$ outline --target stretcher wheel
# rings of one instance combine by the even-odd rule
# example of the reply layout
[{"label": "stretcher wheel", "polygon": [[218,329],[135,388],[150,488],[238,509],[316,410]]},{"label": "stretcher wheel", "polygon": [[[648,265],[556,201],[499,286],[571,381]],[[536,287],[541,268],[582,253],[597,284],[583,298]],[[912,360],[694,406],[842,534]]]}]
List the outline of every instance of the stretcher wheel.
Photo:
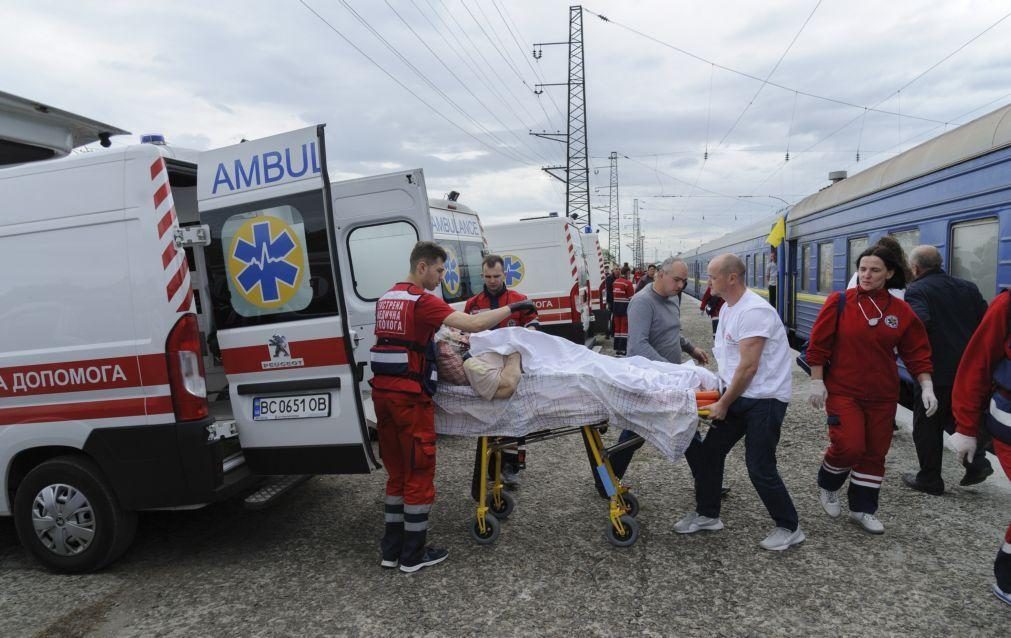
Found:
[{"label": "stretcher wheel", "polygon": [[494,517],[500,520],[504,520],[508,518],[515,508],[515,500],[508,494],[503,491],[500,495],[501,501],[501,506],[497,508],[494,501],[494,497],[490,498],[490,502],[489,506],[490,512]]},{"label": "stretcher wheel", "polygon": [[485,514],[485,531],[483,535],[479,530],[478,520],[475,518],[471,526],[470,532],[473,539],[476,543],[483,545],[493,544],[498,538],[500,531],[500,524],[498,519],[493,516]]},{"label": "stretcher wheel", "polygon": [[637,497],[631,492],[623,492],[622,497],[625,504],[629,509],[627,515],[634,518],[638,515],[640,506]]},{"label": "stretcher wheel", "polygon": [[610,543],[617,547],[629,547],[635,544],[639,534],[640,526],[636,519],[626,514],[621,516],[619,520],[624,528],[624,535],[619,535],[613,524],[609,522],[606,532],[607,538]]}]

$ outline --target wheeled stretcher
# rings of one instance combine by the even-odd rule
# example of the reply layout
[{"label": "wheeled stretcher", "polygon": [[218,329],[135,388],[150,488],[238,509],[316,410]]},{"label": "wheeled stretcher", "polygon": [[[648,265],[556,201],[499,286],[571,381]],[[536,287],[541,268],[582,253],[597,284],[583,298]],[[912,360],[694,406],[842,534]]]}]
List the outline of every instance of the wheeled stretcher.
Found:
[{"label": "wheeled stretcher", "polygon": [[[582,436],[594,470],[601,486],[609,501],[608,520],[605,535],[611,544],[618,547],[629,547],[637,541],[640,528],[636,517],[640,507],[635,495],[617,479],[611,466],[610,457],[617,452],[640,445],[644,439],[639,435],[629,440],[610,447],[605,446],[601,434],[608,424],[606,420],[589,425],[572,425],[546,429],[519,436],[505,436],[481,435],[479,441],[477,476],[478,480],[475,517],[470,528],[471,537],[479,544],[493,544],[501,532],[501,521],[507,519],[515,507],[515,500],[506,490],[502,477],[503,455],[505,451],[529,444],[575,434]],[[708,412],[705,408],[719,398],[719,391],[699,391],[694,393],[696,416],[702,416]],[[689,440],[695,434],[693,427],[684,433]]]}]

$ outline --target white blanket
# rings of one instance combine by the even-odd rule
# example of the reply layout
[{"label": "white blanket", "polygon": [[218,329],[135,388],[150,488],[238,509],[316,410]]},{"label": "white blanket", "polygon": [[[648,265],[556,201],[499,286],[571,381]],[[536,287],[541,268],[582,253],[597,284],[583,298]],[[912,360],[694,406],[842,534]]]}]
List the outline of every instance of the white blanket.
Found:
[{"label": "white blanket", "polygon": [[436,429],[438,433],[471,436],[522,436],[535,431],[608,422],[613,426],[634,431],[642,436],[673,461],[681,458],[698,426],[694,391],[717,389],[719,381],[715,374],[692,364],[678,365],[651,361],[642,357],[619,359],[599,354],[564,339],[522,328],[503,328],[471,336],[471,352],[475,355],[491,351],[503,354],[521,352],[524,373],[516,392],[510,399],[487,401],[477,396],[470,387],[440,385],[434,399],[437,406]]}]

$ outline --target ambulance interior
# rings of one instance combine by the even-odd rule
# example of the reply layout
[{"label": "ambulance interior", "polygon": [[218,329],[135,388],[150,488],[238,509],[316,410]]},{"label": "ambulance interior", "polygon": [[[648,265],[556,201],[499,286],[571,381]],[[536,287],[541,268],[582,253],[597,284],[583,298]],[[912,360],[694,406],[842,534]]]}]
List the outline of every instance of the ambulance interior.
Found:
[{"label": "ambulance interior", "polygon": [[[232,409],[228,394],[228,384],[217,343],[211,299],[205,249],[210,247],[196,246],[185,248],[190,274],[190,279],[194,294],[194,304],[202,339],[207,395],[210,411],[219,420],[232,418]],[[197,203],[197,168],[195,163],[166,158],[169,180],[177,216],[181,227],[197,226],[201,224]]]}]

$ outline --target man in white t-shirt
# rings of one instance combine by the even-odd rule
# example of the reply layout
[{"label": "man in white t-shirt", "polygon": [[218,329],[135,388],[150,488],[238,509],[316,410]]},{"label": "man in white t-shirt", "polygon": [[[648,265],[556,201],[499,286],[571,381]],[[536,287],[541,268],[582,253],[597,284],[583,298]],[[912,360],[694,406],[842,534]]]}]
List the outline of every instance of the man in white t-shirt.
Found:
[{"label": "man in white t-shirt", "polygon": [[743,436],[746,447],[745,458],[750,479],[776,525],[775,529],[759,544],[765,549],[779,552],[803,541],[805,537],[799,526],[798,516],[787,489],[778,472],[775,453],[791,392],[792,357],[784,327],[774,309],[763,299],[746,287],[746,265],[734,254],[724,254],[711,261],[707,270],[712,291],[727,301],[720,313],[714,349],[721,381],[727,387],[718,402],[709,407],[712,425],[703,443],[698,471],[695,475],[696,511],[690,512],[675,525],[675,531],[684,534],[724,528],[720,516],[720,495],[726,455]]}]

